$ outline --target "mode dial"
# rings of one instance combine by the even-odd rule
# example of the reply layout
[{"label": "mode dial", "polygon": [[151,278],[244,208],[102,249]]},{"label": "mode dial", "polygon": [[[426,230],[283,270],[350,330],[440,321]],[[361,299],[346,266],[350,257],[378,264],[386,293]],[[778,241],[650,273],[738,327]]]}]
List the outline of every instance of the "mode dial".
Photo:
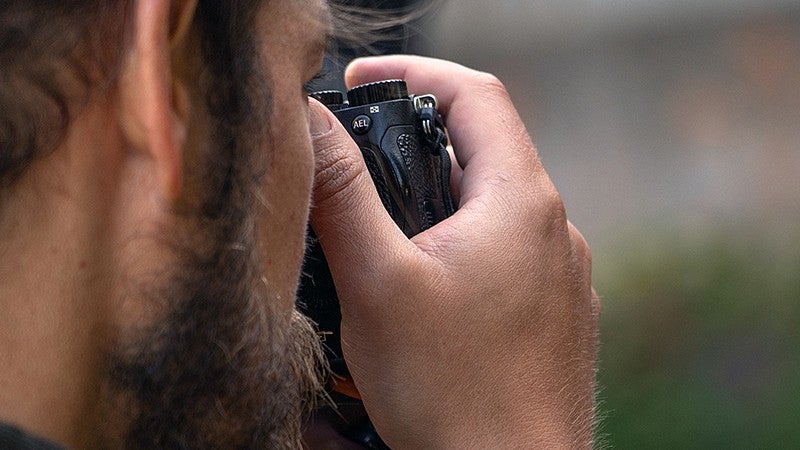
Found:
[{"label": "mode dial", "polygon": [[383,102],[408,98],[408,91],[405,81],[401,80],[387,80],[358,86],[348,91],[348,98],[350,106],[354,107]]}]

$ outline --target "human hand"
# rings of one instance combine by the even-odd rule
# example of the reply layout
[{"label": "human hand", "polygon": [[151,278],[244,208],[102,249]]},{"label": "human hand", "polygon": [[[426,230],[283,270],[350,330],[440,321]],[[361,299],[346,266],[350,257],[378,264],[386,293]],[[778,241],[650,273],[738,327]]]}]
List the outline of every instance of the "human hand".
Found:
[{"label": "human hand", "polygon": [[382,206],[359,151],[333,115],[313,100],[311,125],[316,157],[316,170],[312,224],[320,240],[337,287],[343,317],[341,331],[344,356],[371,419],[384,440],[393,448],[591,447],[594,410],[594,388],[599,302],[591,287],[591,256],[585,240],[567,220],[565,210],[503,85],[493,77],[449,62],[417,57],[397,56],[359,59],[349,67],[345,78],[349,86],[387,79],[405,79],[411,92],[436,94],[460,167],[454,174],[454,189],[461,198],[457,214],[409,240],[403,235]]}]

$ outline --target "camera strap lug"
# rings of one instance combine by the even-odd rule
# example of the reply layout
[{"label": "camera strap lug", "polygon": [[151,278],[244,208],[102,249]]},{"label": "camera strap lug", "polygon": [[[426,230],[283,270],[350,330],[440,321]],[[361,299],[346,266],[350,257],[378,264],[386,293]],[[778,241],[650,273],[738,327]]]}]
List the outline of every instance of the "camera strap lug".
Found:
[{"label": "camera strap lug", "polygon": [[413,104],[422,128],[425,138],[429,142],[432,152],[438,156],[440,148],[446,148],[448,144],[443,121],[441,116],[437,110],[437,98],[433,95],[413,96]]},{"label": "camera strap lug", "polygon": [[421,121],[422,128],[429,139],[433,138],[435,134],[435,130],[437,111],[436,112],[437,101],[434,95],[414,96],[414,104],[415,110]]},{"label": "camera strap lug", "polygon": [[438,178],[441,184],[439,188],[444,193],[442,201],[447,215],[452,215],[455,211],[455,207],[449,194],[450,190],[449,185],[451,166],[450,156],[447,150],[448,140],[443,119],[437,110],[437,100],[435,96],[431,95],[413,96],[414,108],[419,118],[424,135],[432,154],[439,159],[439,171]]}]

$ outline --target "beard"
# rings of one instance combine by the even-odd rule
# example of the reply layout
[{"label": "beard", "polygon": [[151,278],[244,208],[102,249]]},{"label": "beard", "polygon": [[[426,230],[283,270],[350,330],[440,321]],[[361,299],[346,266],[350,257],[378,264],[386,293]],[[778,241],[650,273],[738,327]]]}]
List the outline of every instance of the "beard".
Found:
[{"label": "beard", "polygon": [[255,47],[249,39],[233,36],[224,41],[213,28],[204,39],[204,50],[217,59],[208,62],[207,107],[211,120],[208,150],[185,169],[192,192],[200,199],[180,205],[181,233],[156,238],[173,250],[177,264],[157,283],[138,283],[137,293],[147,301],[161,306],[158,320],[136,331],[111,351],[108,391],[111,407],[108,432],[132,448],[301,448],[301,424],[321,390],[324,377],[324,359],[317,333],[305,318],[270,294],[268,284],[260,270],[262,257],[255,242],[257,191],[269,164],[261,149],[269,148],[270,96],[266,71],[258,67]]},{"label": "beard", "polygon": [[260,294],[253,286],[251,263],[240,251],[229,249],[203,260],[187,259],[192,265],[175,271],[167,288],[172,307],[154,324],[145,328],[127,345],[118,347],[111,355],[110,389],[117,417],[125,417],[124,446],[131,448],[301,448],[301,423],[311,408],[322,385],[322,360],[318,337],[309,322],[293,309],[289,315],[276,311],[277,302]]}]

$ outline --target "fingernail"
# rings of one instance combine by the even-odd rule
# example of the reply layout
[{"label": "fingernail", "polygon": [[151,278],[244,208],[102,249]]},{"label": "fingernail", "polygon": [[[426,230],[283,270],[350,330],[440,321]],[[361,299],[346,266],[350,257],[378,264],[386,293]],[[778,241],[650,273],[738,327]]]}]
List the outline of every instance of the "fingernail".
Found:
[{"label": "fingernail", "polygon": [[312,99],[309,100],[310,114],[310,132],[313,137],[324,135],[332,130],[332,124],[330,120],[330,114],[326,111],[324,106],[318,102]]}]

